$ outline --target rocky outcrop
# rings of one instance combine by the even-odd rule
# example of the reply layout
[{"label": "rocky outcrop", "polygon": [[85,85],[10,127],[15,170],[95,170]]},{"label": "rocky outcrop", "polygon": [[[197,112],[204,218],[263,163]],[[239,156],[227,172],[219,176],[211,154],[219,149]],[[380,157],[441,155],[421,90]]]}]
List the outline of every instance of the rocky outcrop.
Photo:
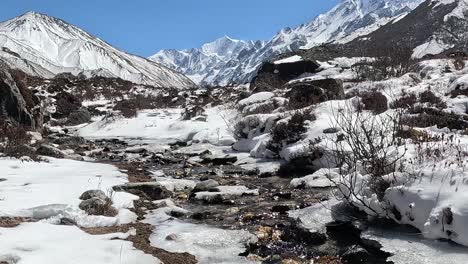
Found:
[{"label": "rocky outcrop", "polygon": [[7,119],[16,123],[30,127],[34,129],[42,127],[42,110],[40,106],[39,101],[26,87],[18,85],[10,72],[8,67],[2,62],[0,62],[0,118]]}]

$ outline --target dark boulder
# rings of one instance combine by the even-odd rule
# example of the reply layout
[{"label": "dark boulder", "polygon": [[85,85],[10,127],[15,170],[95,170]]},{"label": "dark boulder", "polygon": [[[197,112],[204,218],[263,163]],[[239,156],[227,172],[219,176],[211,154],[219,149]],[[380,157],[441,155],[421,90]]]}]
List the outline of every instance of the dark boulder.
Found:
[{"label": "dark boulder", "polygon": [[343,83],[341,80],[329,79],[323,79],[292,84],[287,86],[290,90],[286,95],[289,100],[289,104],[290,108],[297,109],[303,108],[311,105],[316,104],[330,100],[344,99],[345,96],[343,87]]},{"label": "dark boulder", "polygon": [[256,77],[252,80],[250,89],[255,92],[267,91],[271,91],[280,88],[292,79],[296,78],[305,73],[316,73],[320,66],[317,62],[310,60],[305,60],[301,61],[288,63],[276,64],[269,62],[264,63],[259,70]]},{"label": "dark boulder", "polygon": [[114,186],[113,189],[115,191],[122,191],[141,196],[145,197],[152,200],[160,200],[170,198],[172,194],[172,192],[168,190],[163,186],[156,182],[142,182],[140,183],[129,183],[124,185]]},{"label": "dark boulder", "polygon": [[88,110],[84,108],[81,108],[77,110],[70,113],[67,120],[66,124],[72,126],[78,125],[90,122],[91,118],[91,114]]}]

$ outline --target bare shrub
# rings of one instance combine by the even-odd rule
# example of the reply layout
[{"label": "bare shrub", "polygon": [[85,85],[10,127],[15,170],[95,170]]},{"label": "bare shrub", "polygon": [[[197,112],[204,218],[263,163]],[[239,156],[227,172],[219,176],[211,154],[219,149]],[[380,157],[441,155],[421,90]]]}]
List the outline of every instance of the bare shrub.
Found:
[{"label": "bare shrub", "polygon": [[237,139],[243,139],[248,138],[249,132],[253,130],[253,129],[257,129],[260,126],[261,122],[260,118],[257,116],[248,116],[236,122],[232,130],[233,136]]},{"label": "bare shrub", "polygon": [[[342,180],[338,183],[339,189],[346,200],[357,202],[377,215],[378,213],[363,199],[361,195],[364,190],[369,190],[377,195],[379,200],[383,199],[385,191],[390,185],[387,176],[396,173],[399,168],[401,168],[402,160],[406,152],[405,141],[398,137],[398,133],[402,130],[401,121],[401,114],[378,116],[359,111],[355,112],[350,109],[342,109],[334,115],[333,121],[336,127],[340,128],[343,133],[342,140],[336,142],[333,148],[335,152],[335,164],[339,164]],[[364,181],[362,175],[369,175]]]},{"label": "bare shrub", "polygon": [[390,108],[393,109],[400,109],[398,108],[406,109],[411,108],[416,104],[418,99],[416,94],[414,93],[404,93],[402,96],[390,103]]},{"label": "bare shrub", "polygon": [[443,109],[447,107],[447,104],[439,97],[435,95],[432,91],[428,90],[426,90],[419,95],[419,98],[421,103],[426,103],[433,107],[440,108],[438,109]]},{"label": "bare shrub", "polygon": [[10,123],[4,120],[0,120],[0,142],[2,143],[0,146],[0,151],[4,153],[7,156],[18,158],[20,158],[24,156],[28,156],[34,159],[37,157],[33,148],[29,147],[28,145],[31,139],[27,132],[27,128],[16,124]]},{"label": "bare shrub", "polygon": [[287,122],[279,122],[270,130],[271,138],[267,148],[273,152],[277,153],[286,145],[294,143],[302,139],[305,132],[307,132],[306,121],[311,121],[317,118],[307,110],[305,111],[295,111],[292,115]]},{"label": "bare shrub", "polygon": [[444,128],[446,127],[450,129],[461,130],[468,129],[468,120],[464,117],[460,115],[456,114],[452,112],[446,112],[433,108],[429,108],[419,107],[414,110],[411,115],[404,115],[402,118],[402,124],[417,127],[424,128],[433,126],[437,126],[439,128]]},{"label": "bare shrub", "polygon": [[355,74],[357,80],[364,81],[366,80],[375,81],[385,80],[394,77],[399,77],[415,69],[416,63],[412,58],[413,49],[406,47],[395,47],[397,46],[391,48],[379,49],[375,59],[360,62],[352,66],[352,69]]}]

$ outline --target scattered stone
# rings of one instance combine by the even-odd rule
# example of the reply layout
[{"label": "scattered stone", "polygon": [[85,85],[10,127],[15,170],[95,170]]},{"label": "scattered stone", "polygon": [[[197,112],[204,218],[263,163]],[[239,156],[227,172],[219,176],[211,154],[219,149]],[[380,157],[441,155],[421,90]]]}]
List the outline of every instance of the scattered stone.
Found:
[{"label": "scattered stone", "polygon": [[227,165],[235,163],[238,159],[237,157],[227,155],[223,157],[217,157],[210,155],[202,155],[201,158],[202,159],[201,163],[206,164],[212,164],[216,166],[221,165]]},{"label": "scattered stone", "polygon": [[173,194],[163,186],[156,182],[141,182],[139,183],[129,183],[122,185],[114,186],[113,189],[115,191],[122,191],[131,193],[136,195],[141,196],[147,197],[152,200],[160,200],[170,198]]},{"label": "scattered stone", "polygon": [[367,263],[369,260],[370,255],[368,251],[362,247],[357,245],[356,245],[349,247],[341,256],[342,258],[345,262],[350,264]]},{"label": "scattered stone", "polygon": [[59,149],[53,146],[46,144],[42,144],[36,151],[37,154],[39,155],[52,157],[57,158],[64,158],[66,155]]},{"label": "scattered stone", "polygon": [[290,206],[288,205],[276,205],[272,207],[272,212],[276,212],[281,214],[283,215],[287,214],[288,211],[291,210]]},{"label": "scattered stone", "polygon": [[69,218],[63,217],[65,218],[61,218],[59,224],[60,225],[72,226],[76,226],[77,224],[75,220]]},{"label": "scattered stone", "polygon": [[199,183],[198,182],[193,191],[194,192],[208,191],[212,190],[214,188],[219,186],[219,184],[217,181],[211,179],[203,181]]},{"label": "scattered stone", "polygon": [[171,234],[167,236],[166,235],[166,240],[170,241],[174,241],[178,240],[178,236],[175,234]]},{"label": "scattered stone", "polygon": [[334,134],[339,132],[339,129],[334,127],[330,127],[332,128],[328,128],[323,131],[324,134]]},{"label": "scattered stone", "polygon": [[42,141],[43,139],[42,134],[38,132],[28,131],[27,133],[31,138],[31,143],[34,144],[37,142]]},{"label": "scattered stone", "polygon": [[101,190],[89,190],[85,192],[78,198],[81,200],[87,200],[93,198],[101,198],[99,199],[104,200],[108,199],[107,195]]},{"label": "scattered stone", "polygon": [[202,116],[197,116],[192,119],[194,121],[206,122],[207,120],[207,116],[205,115],[200,115]]}]

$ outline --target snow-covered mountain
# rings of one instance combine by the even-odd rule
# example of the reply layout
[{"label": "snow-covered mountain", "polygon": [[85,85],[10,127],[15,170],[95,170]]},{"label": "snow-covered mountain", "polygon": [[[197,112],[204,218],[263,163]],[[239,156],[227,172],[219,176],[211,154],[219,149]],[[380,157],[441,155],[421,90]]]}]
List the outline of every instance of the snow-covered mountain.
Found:
[{"label": "snow-covered mountain", "polygon": [[152,85],[158,87],[171,87],[184,88],[196,86],[193,82],[182,74],[152,61],[120,51],[107,43],[62,20],[33,12],[28,12],[22,16],[0,23],[0,58],[6,62],[10,67],[18,68],[30,74],[46,77],[52,77],[59,73],[68,72],[75,74],[82,74],[87,77],[92,76],[117,77],[140,84]]},{"label": "snow-covered mountain", "polygon": [[216,77],[226,64],[234,64],[242,52],[255,52],[263,47],[265,43],[261,41],[254,42],[249,41],[236,40],[226,36],[212,42],[204,44],[201,48],[196,49],[196,48],[178,51],[174,49],[162,50],[149,58],[149,59],[181,72],[190,78],[195,82],[200,83],[210,83],[212,82],[211,78]]},{"label": "snow-covered mountain", "polygon": [[[328,42],[345,43],[363,35],[369,34],[396,17],[408,13],[420,4],[424,0],[343,0],[334,8],[328,12],[317,17],[309,23],[300,26],[296,28],[287,28],[283,29],[269,41],[248,42],[230,39],[226,37],[204,45],[202,48],[179,51],[173,50],[163,50],[154,55],[150,59],[182,72],[200,84],[217,85],[224,85],[249,82],[253,77],[261,63],[283,53],[294,51],[300,48],[309,48]],[[236,52],[219,54],[215,52],[207,52],[205,46],[216,46],[218,50],[230,50],[233,45]]]},{"label": "snow-covered mountain", "polygon": [[[422,58],[426,56],[438,55],[445,52],[451,52],[466,51],[468,47],[468,35],[467,31],[468,25],[468,0],[427,0],[411,12],[404,16],[398,18],[367,35],[359,37],[352,41],[347,43],[341,47],[347,54],[358,55],[352,51],[360,50],[364,50],[370,55],[377,55],[381,51],[385,52],[393,49],[397,47],[408,50],[400,50],[399,54],[407,52],[415,58]],[[310,50],[306,52],[314,52]]]}]

